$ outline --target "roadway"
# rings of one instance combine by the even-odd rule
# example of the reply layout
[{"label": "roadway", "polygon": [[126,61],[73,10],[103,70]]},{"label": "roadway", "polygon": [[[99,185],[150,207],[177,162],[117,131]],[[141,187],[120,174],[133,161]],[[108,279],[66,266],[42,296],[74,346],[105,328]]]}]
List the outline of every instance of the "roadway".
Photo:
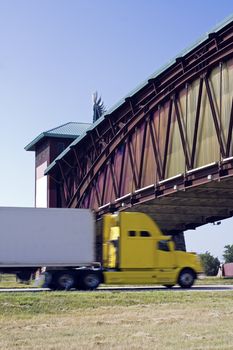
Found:
[{"label": "roadway", "polygon": [[[157,291],[188,292],[222,292],[233,291],[233,285],[196,285],[189,289],[183,289],[177,286],[171,289],[167,289],[166,287],[160,286],[106,286],[100,287],[93,292],[142,292]],[[30,292],[36,292],[34,293],[43,292],[53,292],[47,288],[33,288],[0,288],[0,293],[12,292],[16,293],[23,292],[25,293]],[[82,292],[77,290],[71,290],[71,292]]]}]

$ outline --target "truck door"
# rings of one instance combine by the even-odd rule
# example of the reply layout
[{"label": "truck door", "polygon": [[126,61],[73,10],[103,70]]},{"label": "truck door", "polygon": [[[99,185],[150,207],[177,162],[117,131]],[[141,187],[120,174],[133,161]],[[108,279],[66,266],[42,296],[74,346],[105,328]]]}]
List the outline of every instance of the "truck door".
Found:
[{"label": "truck door", "polygon": [[176,283],[175,281],[176,275],[175,257],[174,248],[174,243],[168,240],[162,239],[158,240],[157,239],[155,259],[156,264],[155,268],[157,271],[157,281],[165,285],[172,285]]}]

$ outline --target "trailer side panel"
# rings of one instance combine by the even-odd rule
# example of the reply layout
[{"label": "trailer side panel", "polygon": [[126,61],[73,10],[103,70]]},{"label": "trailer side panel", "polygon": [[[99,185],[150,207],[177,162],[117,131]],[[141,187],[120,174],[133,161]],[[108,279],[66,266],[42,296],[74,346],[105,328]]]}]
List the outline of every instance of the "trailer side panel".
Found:
[{"label": "trailer side panel", "polygon": [[95,233],[93,216],[91,211],[84,209],[43,208],[26,208],[0,207],[0,267],[27,266],[73,266],[90,264],[94,262],[95,242]]}]

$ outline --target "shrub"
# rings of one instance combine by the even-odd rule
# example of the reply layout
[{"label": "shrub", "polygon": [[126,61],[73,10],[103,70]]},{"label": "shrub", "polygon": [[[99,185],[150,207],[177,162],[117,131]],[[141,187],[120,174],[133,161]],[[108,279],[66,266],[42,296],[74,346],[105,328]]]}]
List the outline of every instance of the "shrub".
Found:
[{"label": "shrub", "polygon": [[208,276],[216,276],[218,272],[220,266],[220,262],[218,258],[213,256],[207,251],[205,253],[201,254],[200,255],[201,260],[204,270],[205,274]]}]

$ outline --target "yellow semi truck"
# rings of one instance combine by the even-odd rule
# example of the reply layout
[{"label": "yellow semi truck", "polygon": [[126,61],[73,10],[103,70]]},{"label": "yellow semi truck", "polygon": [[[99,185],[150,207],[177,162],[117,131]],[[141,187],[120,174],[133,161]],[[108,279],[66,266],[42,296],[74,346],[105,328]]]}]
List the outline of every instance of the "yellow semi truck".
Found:
[{"label": "yellow semi truck", "polygon": [[176,250],[171,236],[165,236],[154,221],[146,214],[133,212],[122,212],[116,215],[107,215],[104,217],[103,248],[103,272],[104,282],[108,284],[161,284],[167,287],[171,287],[178,283],[183,288],[190,288],[199,274],[204,273],[199,258],[195,253],[190,253]]},{"label": "yellow semi truck", "polygon": [[148,215],[137,212],[120,212],[116,214],[104,215],[101,233],[101,258],[96,262],[96,249],[97,245],[96,225],[93,213],[88,209],[30,208],[8,208],[0,207],[0,214],[0,273],[16,273],[21,280],[28,280],[38,269],[44,272],[46,286],[52,289],[69,289],[74,288],[84,290],[93,290],[103,283],[110,285],[132,284],[131,285],[161,284],[169,288],[177,284],[184,288],[190,288],[203,270],[198,256],[194,253],[176,250],[171,236],[164,235],[156,224]]}]

